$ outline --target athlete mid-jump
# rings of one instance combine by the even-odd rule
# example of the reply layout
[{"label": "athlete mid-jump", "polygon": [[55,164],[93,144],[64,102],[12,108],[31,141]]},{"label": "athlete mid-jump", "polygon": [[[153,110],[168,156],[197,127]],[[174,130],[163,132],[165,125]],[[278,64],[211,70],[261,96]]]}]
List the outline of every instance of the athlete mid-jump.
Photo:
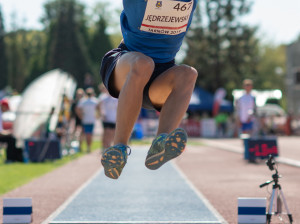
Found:
[{"label": "athlete mid-jump", "polygon": [[153,141],[145,161],[146,168],[157,169],[166,162],[180,155],[184,150],[187,140],[187,135],[185,131],[178,127],[188,107],[197,77],[197,71],[192,67],[185,65],[176,65],[174,59],[181,46],[185,35],[191,23],[193,13],[197,4],[197,0],[123,0],[123,10],[120,17],[123,39],[119,47],[110,51],[103,58],[100,72],[104,85],[112,96],[119,99],[117,114],[116,132],[114,139],[114,145],[103,152],[101,161],[105,171],[106,176],[115,179],[119,177],[127,161],[127,157],[130,152],[128,142],[135,123],[142,107],[149,109],[154,109],[160,112],[157,136]]}]

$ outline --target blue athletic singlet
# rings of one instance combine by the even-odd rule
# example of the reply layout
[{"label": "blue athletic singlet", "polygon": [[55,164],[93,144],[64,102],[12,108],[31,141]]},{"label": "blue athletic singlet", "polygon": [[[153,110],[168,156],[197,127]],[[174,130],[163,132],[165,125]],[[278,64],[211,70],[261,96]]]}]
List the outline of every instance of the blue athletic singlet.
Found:
[{"label": "blue athletic singlet", "polygon": [[187,30],[191,24],[192,16],[197,4],[197,0],[123,0],[124,9],[121,15],[121,28],[125,44],[130,51],[136,51],[141,52],[150,57],[157,63],[163,63],[168,62],[174,59],[182,44],[182,42]]}]

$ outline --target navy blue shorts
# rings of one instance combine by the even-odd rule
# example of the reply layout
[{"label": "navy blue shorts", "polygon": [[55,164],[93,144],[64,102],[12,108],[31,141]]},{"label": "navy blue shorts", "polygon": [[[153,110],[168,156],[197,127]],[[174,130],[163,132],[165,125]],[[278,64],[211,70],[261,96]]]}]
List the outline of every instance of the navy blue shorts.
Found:
[{"label": "navy blue shorts", "polygon": [[102,124],[104,128],[106,128],[115,129],[116,125],[116,123],[108,122],[103,121]]},{"label": "navy blue shorts", "polygon": [[92,134],[94,129],[94,124],[83,124],[83,132],[86,134]]},{"label": "navy blue shorts", "polygon": [[243,130],[241,131],[251,131],[253,128],[253,122],[248,122],[246,123],[242,123],[241,129]]},{"label": "navy blue shorts", "polygon": [[[100,73],[103,83],[109,92],[112,97],[118,98],[119,94],[112,85],[112,77],[111,79],[112,74],[117,62],[121,56],[129,51],[125,44],[121,43],[118,47],[118,48],[112,50],[105,54],[105,55],[102,60],[101,66]],[[154,107],[150,100],[149,95],[149,88],[151,84],[154,80],[156,78],[161,74],[170,68],[176,65],[174,60],[171,61],[166,63],[155,63],[155,68],[153,73],[149,81],[146,85],[144,89],[143,96],[143,102],[142,107],[146,109],[150,109],[160,111],[161,108]]]}]

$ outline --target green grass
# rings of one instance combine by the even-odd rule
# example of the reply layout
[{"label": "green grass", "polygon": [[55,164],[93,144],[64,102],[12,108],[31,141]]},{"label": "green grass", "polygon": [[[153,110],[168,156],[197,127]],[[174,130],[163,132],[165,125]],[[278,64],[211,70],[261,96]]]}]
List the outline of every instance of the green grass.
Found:
[{"label": "green grass", "polygon": [[[0,195],[1,195],[12,190],[29,182],[34,179],[43,175],[61,166],[82,156],[86,154],[86,145],[82,144],[83,152],[77,153],[75,155],[71,155],[65,156],[61,159],[53,161],[48,161],[41,163],[15,163],[5,164],[2,159],[0,162]],[[92,145],[92,150],[100,149],[101,146],[99,141],[94,141]]]}]

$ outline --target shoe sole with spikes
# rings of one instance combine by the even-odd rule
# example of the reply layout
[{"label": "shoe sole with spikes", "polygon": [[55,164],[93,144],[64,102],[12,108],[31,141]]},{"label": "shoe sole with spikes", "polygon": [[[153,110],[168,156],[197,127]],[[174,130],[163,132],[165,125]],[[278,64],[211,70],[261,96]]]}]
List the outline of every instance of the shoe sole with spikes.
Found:
[{"label": "shoe sole with spikes", "polygon": [[184,129],[178,128],[173,131],[169,134],[168,135],[165,140],[165,146],[164,150],[146,159],[146,164],[145,162],[146,167],[152,170],[155,170],[159,168],[165,163],[172,159],[177,157],[182,154],[185,148],[187,141],[187,135]]},{"label": "shoe sole with spikes", "polygon": [[119,148],[116,148],[112,147],[103,153],[102,157],[101,162],[104,168],[105,175],[110,178],[114,179],[118,179],[121,174],[122,170],[124,167],[126,163],[126,159],[124,158],[123,154]]}]

